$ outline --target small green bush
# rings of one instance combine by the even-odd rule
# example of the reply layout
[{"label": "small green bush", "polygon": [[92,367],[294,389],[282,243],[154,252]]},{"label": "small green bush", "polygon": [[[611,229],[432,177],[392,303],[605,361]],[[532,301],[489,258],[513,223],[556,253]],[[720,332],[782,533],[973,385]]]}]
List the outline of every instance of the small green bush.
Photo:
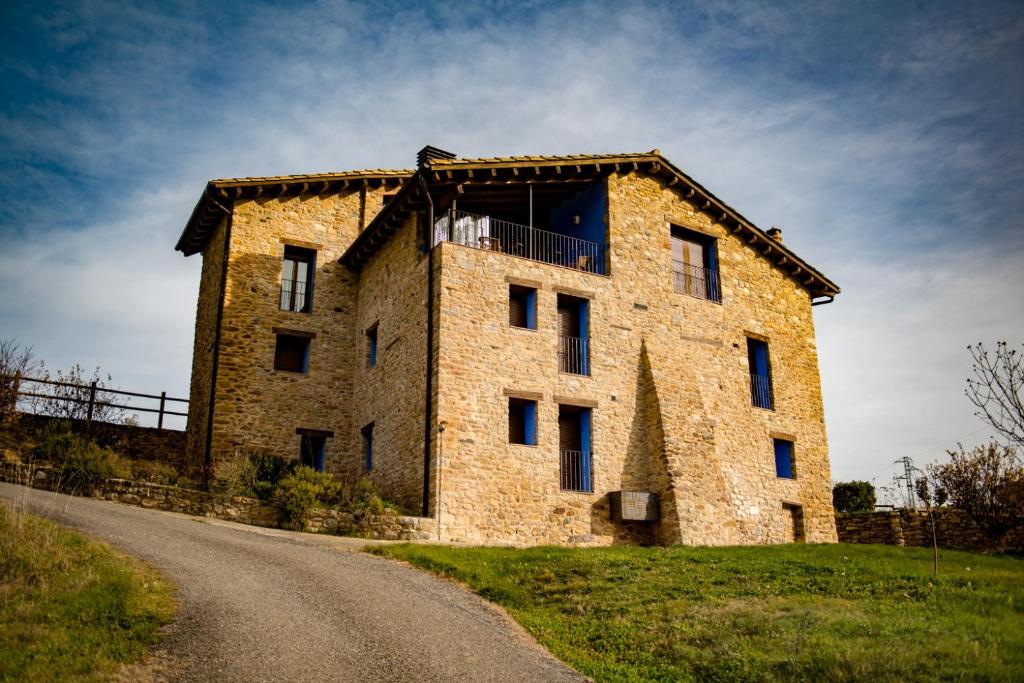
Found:
[{"label": "small green bush", "polygon": [[876,501],[875,489],[871,483],[863,481],[839,482],[833,487],[833,502],[835,510],[842,513],[853,512],[870,512],[874,510]]},{"label": "small green bush", "polygon": [[388,510],[389,505],[380,495],[376,487],[369,479],[363,478],[358,481],[355,487],[349,507],[354,514],[373,515],[378,515],[385,514]]},{"label": "small green bush", "polygon": [[276,489],[275,498],[281,510],[283,524],[289,528],[303,530],[308,520],[309,514],[314,507],[331,507],[341,504],[343,485],[331,475],[320,472],[306,466],[298,466],[292,473],[281,480]]},{"label": "small green bush", "polygon": [[31,451],[31,455],[34,460],[47,462],[56,466],[63,462],[65,455],[71,451],[80,448],[85,440],[71,431],[70,423],[64,422],[55,422],[43,429]]},{"label": "small green bush", "polygon": [[129,475],[131,469],[120,456],[110,449],[101,447],[91,440],[72,432],[66,423],[58,423],[43,433],[32,450],[33,459],[47,462],[53,467],[58,490],[67,492],[90,491],[106,478],[121,478]]},{"label": "small green bush", "polygon": [[62,461],[55,469],[58,489],[67,492],[73,492],[83,490],[90,491],[104,480],[111,478],[124,478],[127,474],[127,469],[121,459],[117,454],[90,441],[84,441],[80,446],[67,452]]}]

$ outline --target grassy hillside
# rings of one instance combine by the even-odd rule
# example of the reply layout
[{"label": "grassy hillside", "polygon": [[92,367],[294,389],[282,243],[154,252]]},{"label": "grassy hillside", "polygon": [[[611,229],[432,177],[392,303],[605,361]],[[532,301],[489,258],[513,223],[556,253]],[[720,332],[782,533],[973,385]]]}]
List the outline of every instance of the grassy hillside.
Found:
[{"label": "grassy hillside", "polygon": [[139,659],[157,638],[159,627],[171,619],[175,607],[170,586],[151,570],[105,546],[46,520],[20,513],[0,504],[0,681],[96,680],[116,670],[120,663]]},{"label": "grassy hillside", "polygon": [[501,605],[559,659],[599,681],[662,680],[803,681],[1019,680],[1024,667],[1024,560],[941,550],[938,580],[931,576],[931,550],[876,546],[824,545],[712,548],[457,548],[405,544],[372,550],[464,582],[483,597]]}]

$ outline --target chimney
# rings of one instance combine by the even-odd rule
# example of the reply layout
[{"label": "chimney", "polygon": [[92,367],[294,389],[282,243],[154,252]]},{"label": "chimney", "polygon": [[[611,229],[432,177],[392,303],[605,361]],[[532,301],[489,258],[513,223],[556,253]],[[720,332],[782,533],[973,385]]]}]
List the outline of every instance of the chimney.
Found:
[{"label": "chimney", "polygon": [[439,159],[454,159],[457,155],[429,145],[421,149],[417,155],[417,168],[421,169],[429,165],[432,160]]},{"label": "chimney", "polygon": [[772,226],[766,233],[770,238],[782,244],[782,230],[776,226]]}]

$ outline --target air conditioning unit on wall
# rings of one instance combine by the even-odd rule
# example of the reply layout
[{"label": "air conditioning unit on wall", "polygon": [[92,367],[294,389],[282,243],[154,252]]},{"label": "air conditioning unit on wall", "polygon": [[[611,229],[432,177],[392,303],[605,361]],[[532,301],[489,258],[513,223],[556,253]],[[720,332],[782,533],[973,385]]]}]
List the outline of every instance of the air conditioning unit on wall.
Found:
[{"label": "air conditioning unit on wall", "polygon": [[609,494],[612,521],[659,521],[659,499],[655,493],[642,491],[614,491]]}]

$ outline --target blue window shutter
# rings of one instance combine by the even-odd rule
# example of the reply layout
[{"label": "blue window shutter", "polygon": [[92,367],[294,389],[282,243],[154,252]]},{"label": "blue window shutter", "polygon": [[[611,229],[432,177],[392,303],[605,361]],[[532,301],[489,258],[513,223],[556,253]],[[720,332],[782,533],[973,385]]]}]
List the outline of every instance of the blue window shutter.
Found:
[{"label": "blue window shutter", "polygon": [[754,373],[759,376],[764,377],[768,377],[768,345],[762,341],[757,341],[754,346],[754,356],[755,364]]},{"label": "blue window shutter", "polygon": [[531,289],[526,296],[526,327],[530,329],[537,329],[536,299],[536,290]]},{"label": "blue window shutter", "polygon": [[589,375],[589,300],[581,300],[579,303],[579,331],[581,342],[581,370],[583,375]]},{"label": "blue window shutter", "polygon": [[580,468],[582,489],[588,492],[592,490],[591,477],[591,447],[592,427],[591,423],[592,413],[591,409],[581,410],[580,418],[581,466]]},{"label": "blue window shutter", "polygon": [[524,405],[524,428],[525,436],[524,440],[526,445],[537,445],[537,423],[536,419],[537,403],[533,401]]},{"label": "blue window shutter", "polygon": [[325,470],[325,443],[324,439],[318,439],[316,442],[316,449],[314,455],[314,467],[317,471],[322,472]]},{"label": "blue window shutter", "polygon": [[792,442],[780,439],[775,439],[774,444],[776,473],[778,478],[793,478],[793,446]]}]

